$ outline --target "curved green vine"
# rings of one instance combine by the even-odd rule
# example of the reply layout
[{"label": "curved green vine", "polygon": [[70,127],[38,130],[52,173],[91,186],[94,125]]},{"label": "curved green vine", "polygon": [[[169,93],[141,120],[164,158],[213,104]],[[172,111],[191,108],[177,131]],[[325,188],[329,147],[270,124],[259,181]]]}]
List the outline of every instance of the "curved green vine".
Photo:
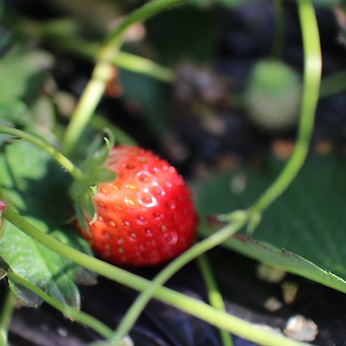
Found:
[{"label": "curved green vine", "polygon": [[257,217],[284,192],[294,179],[303,165],[307,156],[314,123],[315,113],[319,97],[319,93],[321,78],[321,71],[322,65],[320,41],[318,27],[316,18],[312,4],[310,0],[301,0],[297,2],[298,4],[298,9],[301,26],[304,52],[304,70],[300,120],[299,122],[298,135],[294,150],[288,162],[283,170],[274,182],[252,206],[248,211]]},{"label": "curved green vine", "polygon": [[[3,217],[31,237],[52,250],[82,266],[99,274],[140,291],[143,291],[132,311],[133,315],[124,324],[119,336],[127,329],[142,310],[150,298],[153,296],[173,306],[202,319],[218,327],[260,344],[273,345],[300,345],[295,342],[284,337],[267,332],[249,323],[211,307],[204,303],[163,287],[162,284],[174,273],[188,262],[221,243],[247,224],[254,227],[259,220],[259,216],[289,185],[298,173],[307,156],[319,91],[321,68],[321,56],[317,24],[312,5],[309,0],[300,0],[298,4],[299,13],[302,29],[305,61],[304,82],[302,100],[302,106],[298,137],[294,152],[288,163],[277,179],[241,218],[233,219],[233,223],[229,224],[208,238],[196,244],[189,250],[170,264],[151,282],[111,265],[75,250],[59,242],[48,235],[41,232],[26,220],[18,215],[11,206],[7,206],[3,213]],[[91,79],[82,97],[66,133],[64,143],[64,152],[68,154],[72,151],[86,125],[90,119],[102,95],[112,69],[110,61],[121,44],[123,34],[129,26],[138,21],[142,21],[168,7],[186,2],[186,0],[157,0],[149,3],[127,17],[111,35],[100,52],[97,63]],[[80,179],[82,174],[69,160],[54,149],[50,154],[63,164],[75,178]],[[29,141],[47,151],[47,144],[34,137],[22,136],[22,133],[0,127],[0,131]]]},{"label": "curved green vine", "polygon": [[[143,291],[147,289],[150,296],[153,295],[158,299],[191,315],[201,319],[217,327],[228,331],[246,339],[257,343],[261,345],[275,346],[279,345],[284,346],[301,346],[301,344],[278,334],[272,333],[241,319],[214,308],[203,302],[192,298],[175,291],[158,285],[159,280],[151,282],[127,271],[95,258],[74,249],[62,243],[49,235],[42,232],[36,227],[24,218],[19,215],[10,205],[7,205],[2,215],[4,219],[11,223],[26,234],[51,250],[81,266],[98,274],[138,291]],[[206,251],[213,243],[218,244],[218,238],[221,231],[227,233],[234,228],[228,225],[226,228],[218,232],[213,236],[204,241],[202,247]],[[160,280],[168,274],[161,272]],[[200,251],[201,248],[192,248],[192,251]]]},{"label": "curved green vine", "polygon": [[14,310],[16,301],[14,296],[10,290],[9,289],[6,293],[6,294],[0,318],[0,345],[6,346],[8,343],[8,330]]},{"label": "curved green vine", "polygon": [[111,61],[115,58],[121,46],[124,34],[129,27],[135,23],[142,22],[149,18],[166,9],[175,6],[188,2],[190,0],[154,0],[134,11],[123,20],[114,31],[110,33],[105,43],[101,48],[97,57],[97,63],[92,74],[91,78],[84,91],[68,126],[63,141],[63,152],[68,156],[72,151],[93,114],[102,96],[114,68]]},{"label": "curved green vine", "polygon": [[22,139],[26,141],[31,143],[40,148],[49,154],[58,162],[77,180],[81,181],[84,179],[84,175],[82,171],[56,149],[43,140],[39,139],[39,138],[9,126],[0,125],[0,133],[7,134],[17,139]]}]

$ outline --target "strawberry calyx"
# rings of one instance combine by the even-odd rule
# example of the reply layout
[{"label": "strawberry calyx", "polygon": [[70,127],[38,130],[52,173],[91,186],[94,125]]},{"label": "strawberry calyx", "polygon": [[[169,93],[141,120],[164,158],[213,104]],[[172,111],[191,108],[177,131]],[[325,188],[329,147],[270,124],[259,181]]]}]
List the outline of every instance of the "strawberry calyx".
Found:
[{"label": "strawberry calyx", "polygon": [[96,219],[97,213],[94,201],[94,197],[97,192],[99,184],[114,181],[117,175],[114,171],[103,166],[108,157],[111,149],[113,147],[114,139],[110,132],[107,132],[108,138],[104,137],[103,145],[100,147],[93,143],[85,160],[81,163],[80,168],[84,175],[82,179],[75,179],[71,185],[70,194],[73,201],[77,220],[79,224],[85,231],[89,230],[87,220],[92,224]]}]

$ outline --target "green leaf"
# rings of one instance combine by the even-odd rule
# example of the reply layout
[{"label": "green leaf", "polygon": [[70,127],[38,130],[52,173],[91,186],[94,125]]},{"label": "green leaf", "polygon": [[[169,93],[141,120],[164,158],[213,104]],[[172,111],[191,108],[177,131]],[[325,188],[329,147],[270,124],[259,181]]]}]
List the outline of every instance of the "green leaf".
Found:
[{"label": "green leaf", "polygon": [[[8,224],[5,234],[0,244],[0,251],[3,257],[9,265],[12,271],[41,288],[60,302],[69,305],[79,308],[79,293],[77,288],[73,281],[73,273],[75,265],[39,244],[10,224]],[[27,305],[32,306],[36,306],[42,301],[25,289],[10,280],[10,285],[17,297]],[[41,222],[34,219],[29,220],[34,224],[43,226]]]},{"label": "green leaf", "polygon": [[[331,281],[337,286],[336,280],[340,280],[341,289],[346,292],[346,287],[340,279],[346,279],[346,249],[344,245],[346,238],[346,222],[345,205],[346,187],[344,183],[346,164],[344,157],[335,154],[327,157],[315,156],[311,155],[296,179],[284,194],[271,206],[264,213],[260,224],[253,234],[253,239],[274,249],[282,249],[296,255],[283,257],[280,253],[276,256],[268,257],[268,251],[258,251],[255,258],[266,263],[270,257],[270,264],[280,266],[285,265],[285,270],[296,273],[299,265],[299,274],[313,279],[331,287]],[[196,189],[196,200],[197,206],[202,215],[226,213],[232,210],[247,209],[269,185],[282,169],[283,163],[273,158],[263,161],[261,167],[257,171],[246,169],[231,173],[225,173],[218,175],[207,181],[203,181]],[[251,253],[250,247],[245,251],[245,244],[240,251],[247,254]],[[317,272],[307,263],[311,263],[320,268]],[[231,247],[236,248],[234,241],[230,240]]]},{"label": "green leaf", "polygon": [[51,99],[47,96],[40,96],[40,97],[36,99],[32,107],[33,118],[35,122],[35,124],[39,125],[40,130],[43,134],[48,131],[50,131],[54,128],[55,124],[55,112],[53,103]]},{"label": "green leaf", "polygon": [[[83,241],[75,242],[76,231],[67,226],[62,226],[69,217],[70,204],[68,198],[68,189],[70,178],[49,155],[27,142],[18,140],[8,145],[1,145],[0,150],[0,187],[7,200],[16,207],[20,213],[41,230],[61,239],[67,244],[86,252],[91,253],[87,243]],[[78,289],[73,279],[78,266],[39,244],[11,224],[7,223],[4,235],[0,242],[0,252],[3,259],[13,272],[41,288],[60,302],[79,309],[80,302]],[[25,289],[10,280],[10,285],[17,297],[27,304],[35,307],[41,300],[34,296]]]},{"label": "green leaf", "polygon": [[[37,134],[46,141],[50,143],[57,143],[57,139],[53,132],[55,124],[55,115],[52,102],[50,98],[46,96],[41,96],[34,101],[31,109],[21,100],[14,98],[0,98],[0,123],[9,126],[17,126],[24,129],[29,132]],[[0,143],[8,141],[10,137],[5,134],[0,134]]]},{"label": "green leaf", "polygon": [[51,67],[53,63],[53,57],[46,52],[37,50],[26,50],[17,48],[12,50],[1,60],[0,71],[0,92],[1,98],[24,98],[28,100],[35,99],[37,92],[41,87],[44,79],[44,70]]},{"label": "green leaf", "polygon": [[0,117],[1,121],[13,123],[23,125],[29,125],[30,120],[29,117],[25,116],[26,112],[28,112],[27,106],[21,101],[17,99],[11,98],[0,98]]}]

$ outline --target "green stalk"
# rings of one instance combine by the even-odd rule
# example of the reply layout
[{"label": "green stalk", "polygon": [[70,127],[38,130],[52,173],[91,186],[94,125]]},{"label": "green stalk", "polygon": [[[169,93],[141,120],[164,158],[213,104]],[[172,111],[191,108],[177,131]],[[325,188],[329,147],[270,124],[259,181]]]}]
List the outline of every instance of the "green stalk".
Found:
[{"label": "green stalk", "polygon": [[[197,257],[197,262],[208,293],[208,298],[211,305],[215,308],[221,311],[226,311],[226,310],[223,298],[218,288],[209,262],[205,254]],[[231,335],[227,331],[220,329],[219,332],[221,340],[223,346],[234,346],[233,341]]]},{"label": "green stalk", "polygon": [[[127,70],[154,78],[163,82],[170,83],[174,81],[174,74],[172,70],[152,61],[149,59],[132,54],[127,52],[119,51],[110,58],[110,62],[116,67]],[[53,42],[55,44],[71,53],[88,58],[93,59],[95,58],[100,47],[100,45],[79,39],[63,38],[57,42]]]},{"label": "green stalk", "polygon": [[284,17],[283,0],[274,0],[276,18],[275,16],[275,24],[273,42],[271,55],[272,59],[280,59],[283,51],[283,41],[284,21]]},{"label": "green stalk", "polygon": [[14,296],[10,290],[9,289],[6,293],[6,297],[4,303],[1,313],[0,318],[0,346],[4,346],[8,344],[8,330],[11,320],[15,306],[15,301],[16,301]]},{"label": "green stalk", "polygon": [[104,46],[101,50],[99,56],[98,60],[102,60],[104,59],[108,60],[112,58],[114,48],[118,48],[122,42],[124,33],[126,32],[129,27],[136,23],[143,22],[161,12],[169,8],[187,3],[190,0],[154,0],[147,3],[138,9],[129,14],[108,37]]},{"label": "green stalk", "polygon": [[304,70],[301,113],[297,141],[293,152],[287,164],[276,180],[254,204],[249,211],[254,215],[258,215],[279,197],[284,192],[294,179],[303,165],[307,156],[314,123],[315,113],[319,96],[320,83],[321,79],[321,52],[318,28],[317,22],[312,4],[310,0],[297,0],[300,21],[301,25],[304,51]]},{"label": "green stalk", "polygon": [[[17,214],[13,208],[8,205],[2,214],[3,218],[11,223],[26,234],[53,251],[81,266],[85,268],[126,286],[139,291],[149,290],[151,285],[155,285],[154,289],[155,297],[163,302],[205,321],[217,327],[228,331],[246,339],[261,345],[274,346],[301,346],[301,344],[283,336],[272,333],[250,323],[216,309],[202,302],[170,289],[156,286],[158,281],[152,283],[145,279],[107,263],[78,251],[60,242],[47,234],[42,232],[24,218]],[[203,241],[201,246],[196,249],[197,243],[192,251],[196,256],[201,250],[205,251],[210,248],[219,243],[220,237],[222,238],[232,230],[237,227],[241,228],[241,224],[237,226],[228,226]],[[167,273],[160,276],[161,280]],[[179,260],[175,265],[180,265]]]},{"label": "green stalk", "polygon": [[66,156],[70,155],[74,147],[78,142],[84,130],[93,114],[104,92],[107,83],[112,73],[113,66],[109,62],[100,61],[95,67],[90,80],[87,85],[72,116],[71,120],[66,130],[63,142],[63,152]]},{"label": "green stalk", "polygon": [[[65,25],[55,25],[62,20],[53,20],[45,23],[29,20],[26,18],[13,23],[12,22],[13,28],[20,29],[23,34],[35,39],[39,39],[49,43],[49,45],[68,52],[79,57],[81,56],[90,59],[94,60],[101,47],[100,43],[83,39],[83,38],[76,36],[75,29],[65,30],[69,23],[68,21]],[[174,80],[174,74],[172,70],[154,62],[146,58],[142,57],[126,52],[119,51],[109,60],[114,66],[154,78],[163,82],[170,83]]]},{"label": "green stalk", "polygon": [[41,289],[30,282],[17,275],[13,272],[9,271],[7,275],[9,279],[10,279],[27,288],[34,293],[43,299],[47,303],[62,313],[65,317],[69,319],[77,322],[83,325],[92,329],[103,337],[108,339],[112,334],[112,330],[94,317],[63,304],[54,299]]},{"label": "green stalk", "polygon": [[[258,215],[274,201],[288,186],[293,180],[303,164],[308,153],[309,143],[314,121],[314,115],[317,103],[321,69],[321,56],[316,19],[314,13],[312,5],[308,0],[304,0],[299,5],[299,12],[302,24],[304,46],[306,55],[305,64],[305,70],[303,96],[303,105],[298,137],[296,148],[289,163],[276,181],[271,185],[267,191],[252,208],[247,215],[251,217],[250,221],[250,227],[254,225],[253,223],[259,221]],[[144,307],[158,288],[161,285],[180,267],[195,257],[193,252],[201,242],[174,261],[169,265],[155,278],[151,286],[141,294],[125,316],[116,333],[112,340],[119,341],[126,335]],[[226,237],[222,242],[232,235],[232,233],[237,231],[244,225],[240,222],[229,227],[235,226],[235,229],[229,232]],[[315,29],[313,37],[307,35],[309,26]],[[207,249],[203,249],[199,255],[207,251]]]},{"label": "green stalk", "polygon": [[139,295],[135,302],[131,306],[119,325],[111,341],[118,342],[128,333],[143,310],[155,293],[157,289],[161,286],[173,275],[186,264],[211,249],[222,243],[243,227],[246,223],[246,219],[244,218],[237,223],[230,224],[224,227],[224,228],[208,238],[201,241],[193,246],[166,266],[152,281],[149,287]]},{"label": "green stalk", "polygon": [[63,143],[63,152],[68,156],[73,150],[94,112],[105,90],[107,82],[112,74],[113,66],[111,62],[117,55],[123,40],[123,35],[130,26],[136,23],[145,21],[147,19],[168,8],[185,3],[189,0],[153,0],[133,12],[127,16],[109,36],[99,53],[97,57],[98,62],[95,67],[90,80],[84,91],[73,115],[70,123],[66,131]]},{"label": "green stalk", "polygon": [[84,175],[81,170],[77,167],[68,159],[57,150],[46,142],[34,136],[17,129],[7,126],[0,125],[0,133],[7,134],[16,138],[17,139],[22,139],[33,144],[47,152],[49,154],[67,170],[75,179],[80,181],[84,179]]},{"label": "green stalk", "polygon": [[174,81],[174,73],[173,71],[154,62],[148,59],[141,57],[125,52],[119,52],[112,60],[113,64],[121,68],[126,69],[130,71],[149,76],[163,82],[170,83]]}]

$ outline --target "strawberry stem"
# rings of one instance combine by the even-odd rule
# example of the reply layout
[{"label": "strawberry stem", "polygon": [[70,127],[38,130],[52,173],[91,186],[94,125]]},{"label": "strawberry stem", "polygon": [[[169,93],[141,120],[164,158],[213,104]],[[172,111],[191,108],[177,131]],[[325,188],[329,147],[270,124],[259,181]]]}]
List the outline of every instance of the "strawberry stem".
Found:
[{"label": "strawberry stem", "polygon": [[287,188],[291,183],[299,172],[305,161],[309,150],[309,144],[313,129],[316,108],[319,96],[320,83],[321,79],[321,69],[322,65],[320,41],[317,20],[310,0],[302,0],[297,2],[302,32],[304,55],[304,72],[302,96],[302,102],[297,141],[293,152],[287,164],[279,176],[254,204],[248,211],[254,215],[259,214],[278,198]]},{"label": "strawberry stem", "polygon": [[16,301],[14,296],[10,290],[7,290],[5,300],[2,308],[0,320],[0,345],[7,345],[8,343],[8,330],[11,320],[12,315],[15,307],[15,303]]},{"label": "strawberry stem", "polygon": [[[66,29],[70,23],[73,28],[73,24],[67,20],[63,20],[65,25],[59,25],[59,21],[62,24],[61,20],[50,20],[44,23],[26,18],[16,18],[11,24],[23,33],[31,38],[43,40],[54,46],[62,49],[72,54],[94,60],[101,47],[98,42],[87,40],[77,36],[73,29],[71,30]],[[112,64],[120,68],[124,69],[154,78],[163,82],[169,83],[173,81],[174,77],[174,72],[170,69],[165,67],[146,58],[126,52],[120,51],[111,58]]]},{"label": "strawberry stem", "polygon": [[186,263],[189,258],[194,258],[200,254],[217,245],[227,237],[242,227],[243,223],[228,225],[213,235],[197,244],[184,254],[171,263],[170,270],[161,272],[152,282],[119,268],[76,250],[62,243],[49,235],[42,232],[36,227],[18,214],[11,206],[7,205],[3,213],[3,218],[7,220],[23,232],[51,250],[92,271],[119,283],[127,286],[138,291],[142,291],[146,290],[145,299],[149,298],[153,295],[158,299],[179,309],[191,315],[201,319],[217,327],[228,331],[246,339],[262,345],[301,346],[301,344],[278,334],[272,333],[241,319],[214,308],[205,303],[165,287],[160,287],[160,282],[165,281],[175,269]]},{"label": "strawberry stem", "polygon": [[[208,298],[211,305],[215,308],[221,311],[226,311],[226,309],[223,298],[218,288],[214,277],[213,272],[206,254],[203,254],[197,258],[197,263],[201,274],[208,292]],[[233,346],[234,344],[231,335],[226,331],[220,328],[219,332],[222,343],[223,346]]]},{"label": "strawberry stem", "polygon": [[149,18],[166,9],[181,4],[188,2],[190,0],[153,0],[129,14],[108,37],[105,43],[101,48],[97,58],[97,63],[92,74],[91,78],[84,91],[67,128],[63,143],[63,151],[66,155],[70,155],[93,114],[103,94],[113,70],[112,60],[116,59],[118,53],[123,40],[123,35],[130,26],[138,22],[142,22]]},{"label": "strawberry stem", "polygon": [[275,27],[272,47],[271,56],[272,59],[280,59],[282,55],[283,51],[283,45],[284,25],[285,21],[283,4],[283,0],[274,0],[275,12],[276,13],[275,20]]},{"label": "strawberry stem", "polygon": [[8,134],[8,135],[12,136],[17,139],[22,139],[33,144],[47,152],[49,154],[67,170],[76,180],[83,181],[85,178],[83,172],[68,159],[57,150],[46,142],[34,136],[17,129],[7,126],[0,125],[0,133]]},{"label": "strawberry stem", "polygon": [[180,256],[176,258],[165,267],[152,281],[151,285],[139,295],[124,317],[119,325],[117,330],[111,340],[112,342],[118,342],[127,334],[138,317],[155,293],[156,290],[161,286],[173,275],[186,264],[211,249],[219,245],[238,231],[246,224],[247,219],[244,217],[243,219],[239,219],[238,223],[229,224],[209,237],[197,243]]},{"label": "strawberry stem", "polygon": [[174,72],[168,68],[162,66],[146,58],[140,57],[136,55],[130,53],[124,52],[119,52],[117,56],[111,61],[117,66],[124,69],[154,78],[163,82],[170,83],[174,81]]}]

